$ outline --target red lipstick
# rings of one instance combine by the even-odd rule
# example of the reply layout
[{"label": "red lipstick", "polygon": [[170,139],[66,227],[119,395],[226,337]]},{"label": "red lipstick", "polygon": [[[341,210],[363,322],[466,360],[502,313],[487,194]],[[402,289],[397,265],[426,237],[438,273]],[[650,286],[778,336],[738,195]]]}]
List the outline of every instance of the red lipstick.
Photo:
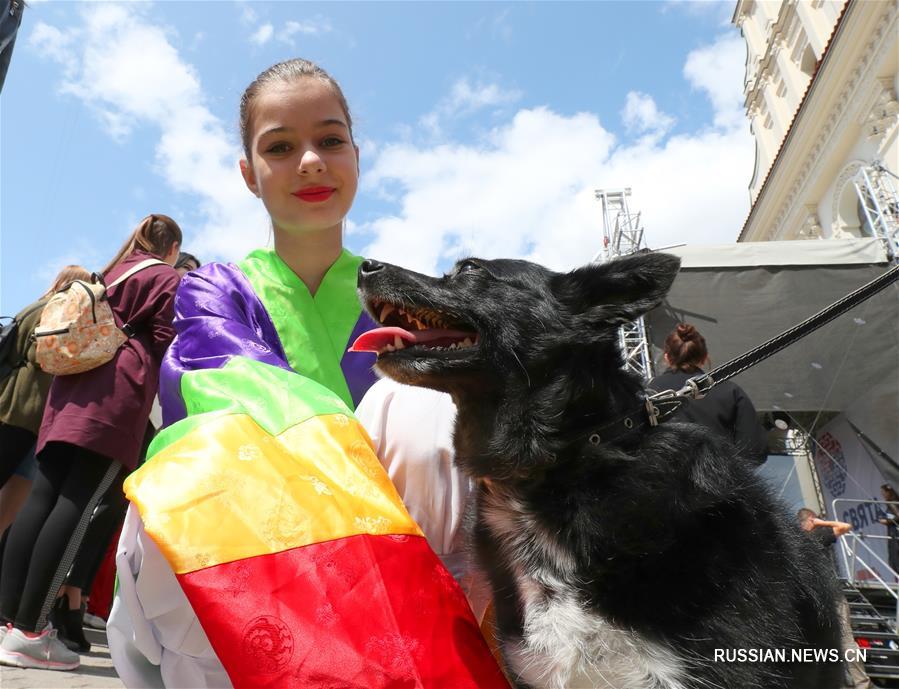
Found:
[{"label": "red lipstick", "polygon": [[316,186],[306,187],[293,192],[293,195],[307,202],[318,203],[328,200],[335,191],[333,187]]}]

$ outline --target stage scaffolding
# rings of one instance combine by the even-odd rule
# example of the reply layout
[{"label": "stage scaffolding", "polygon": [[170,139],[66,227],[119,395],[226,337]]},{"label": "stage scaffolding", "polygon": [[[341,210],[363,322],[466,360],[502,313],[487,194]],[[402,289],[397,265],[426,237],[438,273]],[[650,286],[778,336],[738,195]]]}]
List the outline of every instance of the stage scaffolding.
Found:
[{"label": "stage scaffolding", "polygon": [[[631,188],[595,190],[595,196],[602,203],[603,223],[603,250],[594,260],[601,258],[604,262],[645,249],[644,232],[639,213],[632,213],[628,205],[628,198],[631,193]],[[620,345],[625,358],[625,367],[640,376],[645,381],[649,381],[653,375],[653,368],[644,319],[640,318],[621,327],[619,331]]]}]

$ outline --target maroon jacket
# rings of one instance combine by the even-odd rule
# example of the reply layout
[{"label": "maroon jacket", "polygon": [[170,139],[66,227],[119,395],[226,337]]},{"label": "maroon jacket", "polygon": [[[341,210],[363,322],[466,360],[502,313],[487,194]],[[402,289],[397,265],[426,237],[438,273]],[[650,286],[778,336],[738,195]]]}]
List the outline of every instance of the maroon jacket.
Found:
[{"label": "maroon jacket", "polygon": [[[132,470],[136,467],[153,400],[157,392],[159,371],[163,354],[175,335],[172,325],[175,293],[179,280],[179,274],[169,265],[155,265],[138,272],[108,293],[109,303],[120,325],[130,323],[137,333],[122,345],[110,362],[83,373],[56,377],[51,386],[38,439],[38,453],[48,441],[61,441],[88,449],[117,461]],[[155,257],[139,249],[128,256],[104,277],[107,285],[140,261]]]}]

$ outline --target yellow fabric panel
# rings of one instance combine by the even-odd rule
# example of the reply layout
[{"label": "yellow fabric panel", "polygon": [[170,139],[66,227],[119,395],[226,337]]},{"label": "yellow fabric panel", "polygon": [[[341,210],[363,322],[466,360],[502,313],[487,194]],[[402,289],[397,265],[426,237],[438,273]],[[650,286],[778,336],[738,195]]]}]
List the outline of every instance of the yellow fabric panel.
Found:
[{"label": "yellow fabric panel", "polygon": [[147,532],[159,546],[177,575],[227,562],[279,552],[301,546],[356,535],[421,535],[372,449],[371,440],[357,421],[343,414],[318,415],[272,437],[245,414],[215,418],[160,452],[125,481],[125,492],[139,510]]}]

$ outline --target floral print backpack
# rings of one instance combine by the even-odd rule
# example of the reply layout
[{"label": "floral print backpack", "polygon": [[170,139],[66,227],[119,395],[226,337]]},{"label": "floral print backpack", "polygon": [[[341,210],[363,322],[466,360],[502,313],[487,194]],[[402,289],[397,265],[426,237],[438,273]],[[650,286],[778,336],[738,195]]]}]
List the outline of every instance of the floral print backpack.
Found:
[{"label": "floral print backpack", "polygon": [[148,259],[136,265],[106,287],[100,277],[95,274],[90,282],[77,280],[55,294],[47,303],[34,333],[36,344],[36,361],[45,372],[55,375],[70,375],[93,369],[111,360],[120,346],[135,332],[128,323],[119,328],[107,299],[107,292],[136,273],[150,266],[165,263],[157,259]]}]

